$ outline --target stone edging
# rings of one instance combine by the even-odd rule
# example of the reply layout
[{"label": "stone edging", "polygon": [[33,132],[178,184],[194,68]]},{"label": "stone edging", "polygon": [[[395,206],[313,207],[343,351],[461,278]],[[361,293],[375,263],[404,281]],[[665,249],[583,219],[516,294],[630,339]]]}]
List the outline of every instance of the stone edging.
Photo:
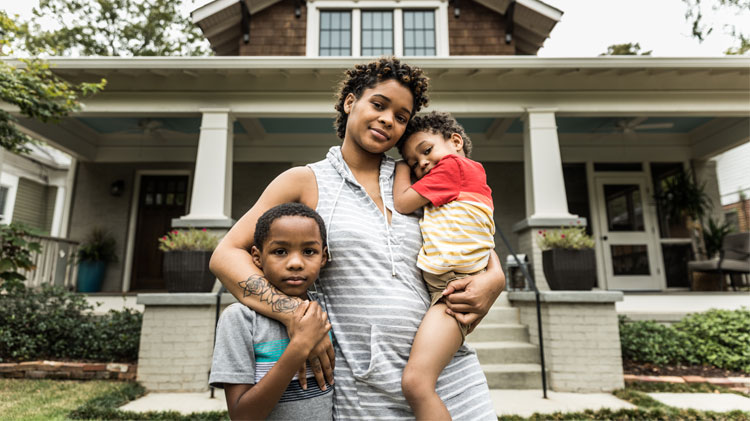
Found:
[{"label": "stone edging", "polygon": [[59,379],[84,380],[98,379],[121,380],[135,380],[137,371],[137,364],[109,363],[90,363],[43,361],[29,361],[18,363],[0,363],[0,378]]},{"label": "stone edging", "polygon": [[725,387],[747,393],[750,392],[750,377],[737,377],[715,378],[696,376],[647,376],[624,374],[624,380],[626,383],[633,382],[650,382],[673,383],[708,383],[717,386]]}]

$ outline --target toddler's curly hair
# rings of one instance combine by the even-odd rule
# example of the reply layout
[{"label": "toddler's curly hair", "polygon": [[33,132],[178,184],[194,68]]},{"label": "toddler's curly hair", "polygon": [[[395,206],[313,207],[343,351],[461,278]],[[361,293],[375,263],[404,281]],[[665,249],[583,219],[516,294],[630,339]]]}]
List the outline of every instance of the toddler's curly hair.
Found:
[{"label": "toddler's curly hair", "polygon": [[338,137],[343,140],[345,136],[346,127],[348,116],[344,111],[344,102],[349,93],[353,93],[358,100],[361,96],[364,90],[374,87],[377,83],[393,79],[398,81],[412,93],[414,99],[411,117],[415,115],[422,107],[427,105],[429,101],[427,94],[429,79],[420,68],[401,63],[399,59],[392,57],[382,57],[378,60],[365,64],[359,64],[346,71],[344,79],[340,81],[335,108],[338,114],[334,124]]},{"label": "toddler's curly hair", "polygon": [[417,116],[411,119],[403,135],[396,144],[399,152],[403,157],[403,150],[406,140],[415,133],[424,132],[442,135],[444,139],[448,140],[455,133],[459,134],[463,140],[463,150],[466,157],[470,157],[472,150],[472,142],[462,126],[457,121],[451,114],[443,112],[433,111],[423,116]]}]

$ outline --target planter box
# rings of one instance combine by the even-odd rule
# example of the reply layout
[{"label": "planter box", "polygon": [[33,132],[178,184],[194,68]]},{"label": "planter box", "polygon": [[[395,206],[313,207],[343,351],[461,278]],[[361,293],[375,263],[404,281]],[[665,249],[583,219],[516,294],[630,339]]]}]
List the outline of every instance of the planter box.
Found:
[{"label": "planter box", "polygon": [[216,279],[214,275],[209,271],[209,260],[213,251],[172,251],[164,253],[163,267],[163,271],[166,287],[169,292],[211,292]]},{"label": "planter box", "polygon": [[596,284],[596,266],[594,250],[592,249],[583,250],[551,249],[542,252],[543,271],[546,279],[551,290],[591,290]]}]

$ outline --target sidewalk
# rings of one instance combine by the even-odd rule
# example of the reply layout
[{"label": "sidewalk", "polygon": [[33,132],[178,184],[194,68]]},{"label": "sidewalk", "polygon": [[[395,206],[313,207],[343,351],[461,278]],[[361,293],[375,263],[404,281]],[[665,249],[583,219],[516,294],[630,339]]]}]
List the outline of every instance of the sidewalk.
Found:
[{"label": "sidewalk", "polygon": [[[548,391],[548,399],[543,399],[541,390],[502,390],[496,389],[490,391],[493,403],[498,415],[518,415],[526,418],[534,413],[550,414],[556,412],[581,412],[588,409],[597,410],[606,408],[616,410],[637,407],[608,393],[565,393]],[[137,412],[174,410],[184,414],[195,412],[216,411],[227,410],[223,390],[217,389],[214,400],[210,398],[210,392],[196,393],[150,393],[121,407],[120,409]],[[735,410],[750,411],[750,399],[736,394],[692,393],[649,393],[648,395],[667,405],[680,408],[724,412]]]}]

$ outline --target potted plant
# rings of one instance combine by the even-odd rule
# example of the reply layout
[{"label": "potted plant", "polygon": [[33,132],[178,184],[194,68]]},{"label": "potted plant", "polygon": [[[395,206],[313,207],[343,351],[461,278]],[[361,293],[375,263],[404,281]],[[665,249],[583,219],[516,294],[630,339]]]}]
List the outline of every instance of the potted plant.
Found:
[{"label": "potted plant", "polygon": [[213,287],[216,278],[209,270],[208,266],[211,255],[219,241],[218,237],[208,232],[205,228],[201,230],[191,228],[187,230],[173,230],[159,238],[159,249],[164,252],[163,263],[163,274],[165,279],[166,287],[169,292],[210,292]]},{"label": "potted plant", "polygon": [[116,241],[112,235],[105,230],[96,227],[89,235],[83,244],[79,246],[77,253],[78,267],[77,284],[77,291],[87,293],[100,291],[103,279],[106,272],[106,268],[108,263],[117,261],[116,248]]},{"label": "potted plant", "polygon": [[551,290],[591,290],[596,284],[596,268],[595,257],[593,248],[594,242],[592,238],[586,234],[584,227],[570,227],[550,230],[539,230],[537,238],[537,242],[542,251],[543,272]]},{"label": "potted plant", "polygon": [[704,190],[704,185],[698,185],[690,172],[680,171],[662,181],[661,189],[656,199],[666,216],[671,237],[690,237],[688,226],[695,226],[695,222],[699,221],[711,207],[711,200]]}]

